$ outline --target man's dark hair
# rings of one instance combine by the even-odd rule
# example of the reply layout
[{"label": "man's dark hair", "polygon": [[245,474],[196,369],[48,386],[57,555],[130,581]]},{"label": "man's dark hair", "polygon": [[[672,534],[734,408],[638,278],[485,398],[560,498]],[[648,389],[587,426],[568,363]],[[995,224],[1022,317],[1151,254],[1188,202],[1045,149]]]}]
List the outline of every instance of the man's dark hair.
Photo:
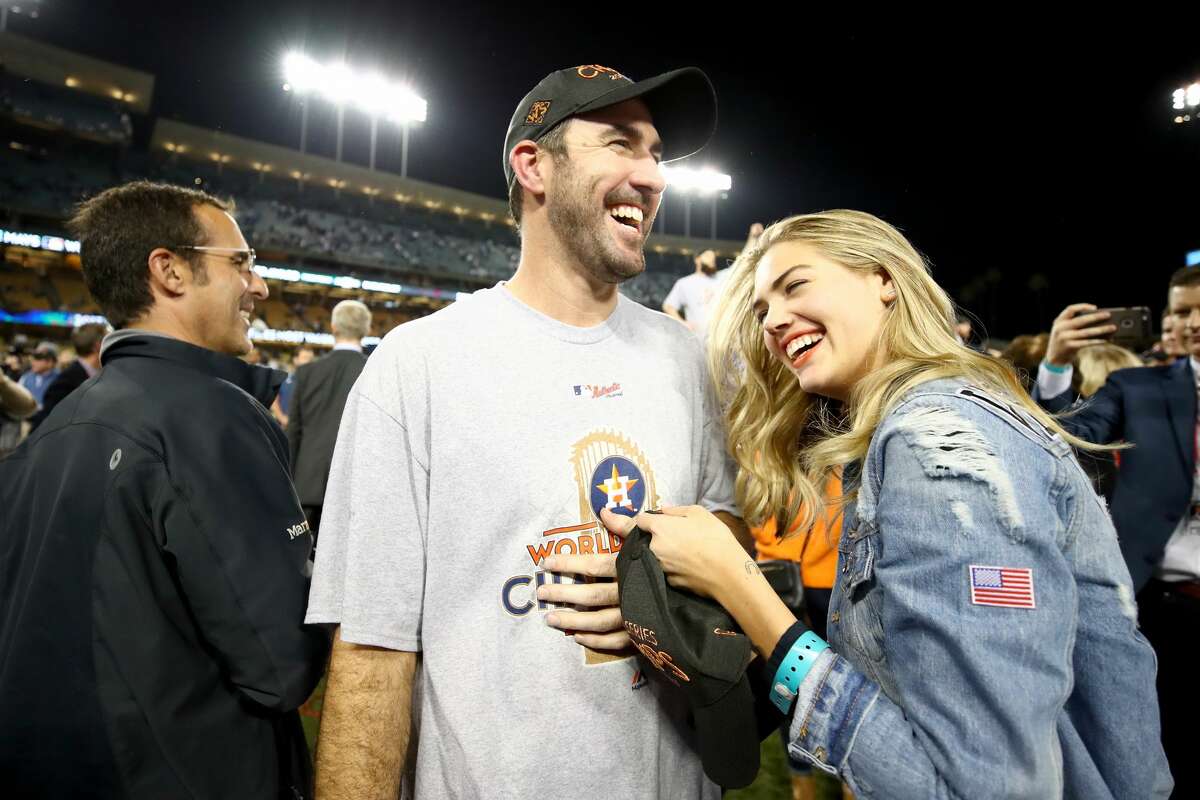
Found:
[{"label": "man's dark hair", "polygon": [[[566,158],[565,133],[572,118],[567,118],[553,127],[538,140],[537,144],[540,149],[548,151],[557,163]],[[523,193],[523,188],[518,179],[514,176],[509,192],[508,202],[510,213],[519,230],[521,224]]]},{"label": "man's dark hair", "polygon": [[99,349],[102,340],[108,332],[108,326],[103,323],[88,323],[78,327],[72,332],[71,339],[77,355],[81,358],[93,355]]},{"label": "man's dark hair", "polygon": [[[80,204],[68,224],[68,229],[81,243],[81,258],[85,284],[114,328],[121,328],[142,315],[152,304],[148,272],[148,256],[156,248],[206,244],[206,233],[194,211],[197,206],[208,205],[232,214],[235,205],[198,190],[147,181],[136,181],[106,190]],[[181,251],[177,254],[190,263],[199,282],[205,279],[203,264],[192,251]]]},{"label": "man's dark hair", "polygon": [[1169,288],[1174,288],[1178,286],[1192,286],[1200,284],[1200,267],[1194,266],[1187,266],[1179,269],[1170,277]]}]

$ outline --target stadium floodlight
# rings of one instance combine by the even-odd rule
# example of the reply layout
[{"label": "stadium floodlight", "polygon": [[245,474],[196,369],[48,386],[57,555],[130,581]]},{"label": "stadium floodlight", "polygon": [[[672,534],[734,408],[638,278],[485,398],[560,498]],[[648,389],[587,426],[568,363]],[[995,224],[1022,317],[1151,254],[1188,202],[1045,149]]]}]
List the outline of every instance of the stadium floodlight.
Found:
[{"label": "stadium floodlight", "polygon": [[662,170],[668,186],[682,190],[704,195],[715,192],[731,190],[731,176],[720,173],[714,169],[707,167],[697,169],[684,166],[663,165]]},{"label": "stadium floodlight", "polygon": [[[424,122],[427,118],[427,102],[410,87],[401,83],[390,81],[377,73],[358,73],[342,62],[324,65],[299,52],[291,52],[284,57],[283,64],[286,91],[293,91],[299,96],[315,95],[335,105],[338,111],[338,133],[337,160],[341,160],[344,109],[348,106],[357,108],[368,114],[371,121],[370,168],[374,170],[378,121],[381,117],[402,127],[402,158],[401,175],[406,178],[409,125],[413,122]],[[302,109],[301,151],[304,151],[306,136],[306,104]]]},{"label": "stadium floodlight", "polygon": [[690,236],[690,213],[692,196],[712,197],[710,238],[716,239],[717,204],[723,193],[731,190],[732,182],[731,176],[720,172],[710,167],[694,168],[683,165],[663,165],[661,169],[668,186],[683,193],[685,209],[685,236]]},{"label": "stadium floodlight", "polygon": [[10,11],[17,16],[26,12],[31,19],[37,19],[39,16],[39,5],[42,0],[0,0],[0,32],[7,32],[7,25],[8,15]]}]

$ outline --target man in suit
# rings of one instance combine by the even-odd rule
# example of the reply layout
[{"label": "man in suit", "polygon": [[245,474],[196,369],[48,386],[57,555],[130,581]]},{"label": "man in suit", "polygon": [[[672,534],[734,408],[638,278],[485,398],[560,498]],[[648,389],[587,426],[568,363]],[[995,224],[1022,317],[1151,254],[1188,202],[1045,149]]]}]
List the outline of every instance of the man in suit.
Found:
[{"label": "man in suit", "polygon": [[76,328],[72,333],[72,343],[78,357],[56,377],[46,390],[41,408],[30,420],[32,428],[36,428],[62,400],[91,377],[100,372],[100,353],[102,340],[109,331],[109,326],[104,323],[87,323]]},{"label": "man in suit", "polygon": [[[1191,753],[1193,724],[1200,707],[1190,652],[1192,636],[1200,630],[1200,476],[1197,472],[1197,377],[1200,373],[1200,269],[1186,268],[1174,273],[1169,284],[1169,308],[1188,356],[1165,368],[1117,370],[1084,406],[1059,421],[1073,434],[1096,444],[1126,442],[1134,446],[1121,452],[1119,471],[1110,509],[1137,595],[1139,625],[1159,656],[1158,690],[1163,724],[1163,741],[1176,782],[1176,797],[1200,797],[1200,769]],[[1055,320],[1045,361],[1040,365],[1034,398],[1050,412],[1066,411],[1076,400],[1071,390],[1072,358],[1082,347],[1100,342],[1115,328],[1107,322],[1107,313],[1085,303],[1069,306]]]},{"label": "man in suit", "polygon": [[315,539],[317,535],[327,480],[342,413],[351,388],[362,370],[366,360],[360,342],[370,332],[371,312],[362,302],[348,299],[336,305],[332,313],[332,326],[335,342],[334,350],[323,358],[300,367],[295,372],[287,430],[294,484]]}]

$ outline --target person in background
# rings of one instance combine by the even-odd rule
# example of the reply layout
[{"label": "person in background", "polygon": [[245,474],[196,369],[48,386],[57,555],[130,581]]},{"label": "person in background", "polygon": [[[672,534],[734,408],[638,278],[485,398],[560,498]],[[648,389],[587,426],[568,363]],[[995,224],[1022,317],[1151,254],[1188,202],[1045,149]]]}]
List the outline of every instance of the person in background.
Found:
[{"label": "person in background", "polygon": [[1121,369],[1140,368],[1144,365],[1140,358],[1130,350],[1110,343],[1105,343],[1082,348],[1076,356],[1075,365],[1080,375],[1079,394],[1084,399],[1092,397],[1106,382],[1111,373]]},{"label": "person in background", "polygon": [[281,387],[278,395],[272,406],[272,412],[279,424],[285,428],[289,425],[289,414],[291,398],[294,387],[295,373],[300,367],[310,363],[315,359],[315,353],[312,347],[303,344],[296,352],[286,379]]},{"label": "person in background", "polygon": [[1012,365],[1019,381],[1027,392],[1031,392],[1038,367],[1044,357],[1049,339],[1049,334],[1044,333],[1033,335],[1026,334],[1017,336],[1001,353],[1000,357]]},{"label": "person in background", "polygon": [[1200,711],[1200,695],[1195,690],[1195,670],[1190,638],[1179,632],[1200,630],[1200,466],[1197,462],[1198,382],[1200,371],[1200,270],[1188,266],[1173,273],[1168,284],[1168,305],[1188,356],[1156,369],[1122,369],[1112,373],[1085,403],[1076,407],[1078,396],[1071,388],[1075,359],[1089,348],[1102,345],[1115,330],[1108,311],[1085,302],[1068,305],[1055,320],[1046,357],[1039,370],[1034,398],[1047,410],[1060,415],[1061,425],[1074,435],[1093,444],[1127,443],[1133,446],[1119,452],[1120,464],[1109,507],[1136,595],[1139,626],[1158,654],[1157,689],[1162,716],[1162,739],[1175,777],[1177,797],[1200,797],[1200,764],[1193,754],[1195,721]]},{"label": "person in background", "polygon": [[350,391],[366,363],[361,344],[362,339],[370,334],[371,313],[365,304],[356,300],[343,300],[333,307],[331,325],[335,341],[333,351],[320,360],[298,366],[289,379],[294,381],[287,431],[293,480],[316,544],[329,471],[343,410]]},{"label": "person in background", "polygon": [[705,250],[694,257],[695,269],[693,273],[678,279],[663,302],[662,309],[667,315],[682,322],[700,338],[704,338],[709,309],[718,285],[717,274],[717,256],[714,250]]},{"label": "person in background", "polygon": [[[803,609],[791,608],[793,614],[801,615],[812,630],[823,638],[827,638],[828,611],[835,578],[842,517],[840,510],[832,507],[842,495],[841,479],[836,476],[830,480],[825,493],[826,500],[830,505],[829,512],[808,531],[800,531],[801,515],[797,515],[784,535],[779,535],[774,516],[761,525],[749,526],[755,542],[758,561],[783,560],[795,562],[798,566],[803,593]],[[780,733],[790,773],[793,800],[815,800],[820,796],[821,784],[837,780],[813,768],[806,762],[791,755],[787,747],[790,736],[786,721]]]},{"label": "person in background", "polygon": [[[1075,357],[1075,365],[1080,401],[1085,402],[1094,395],[1107,381],[1110,375],[1118,370],[1144,367],[1142,360],[1133,352],[1113,344],[1099,344],[1082,348]],[[1102,452],[1083,452],[1079,454],[1081,464],[1088,473],[1098,494],[1111,503],[1118,478],[1121,456],[1121,451]]]},{"label": "person in background", "polygon": [[37,411],[37,402],[31,393],[8,375],[6,370],[0,372],[0,458],[15,449],[21,438],[21,420],[30,416]]},{"label": "person in background", "polygon": [[40,409],[43,403],[45,392],[57,377],[59,373],[57,368],[58,350],[57,346],[49,342],[41,342],[31,355],[29,370],[21,376],[20,382],[34,397]]},{"label": "person in background", "polygon": [[106,323],[88,323],[76,328],[72,333],[72,343],[76,357],[66,368],[61,371],[55,381],[46,390],[41,409],[30,419],[31,426],[34,430],[52,411],[59,403],[88,379],[97,374],[101,368],[100,353],[102,340],[110,330]]},{"label": "person in background", "polygon": [[1169,306],[1164,312],[1162,318],[1162,329],[1160,339],[1161,351],[1167,358],[1169,362],[1187,356],[1188,352],[1183,340],[1183,323],[1171,311]]}]

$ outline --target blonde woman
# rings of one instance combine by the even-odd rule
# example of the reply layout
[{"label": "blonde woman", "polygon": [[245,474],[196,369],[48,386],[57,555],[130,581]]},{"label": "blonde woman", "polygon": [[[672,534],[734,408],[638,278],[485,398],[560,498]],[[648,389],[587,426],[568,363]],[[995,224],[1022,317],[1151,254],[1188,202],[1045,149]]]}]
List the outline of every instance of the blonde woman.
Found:
[{"label": "blonde woman", "polygon": [[[788,520],[798,512],[808,524],[824,511],[821,489],[836,469],[846,464],[846,505],[826,643],[804,628],[775,595],[724,525],[699,507],[676,508],[637,517],[672,584],[715,598],[734,615],[767,663],[771,698],[791,719],[790,752],[846,780],[859,798],[1166,798],[1172,786],[1159,738],[1152,651],[1137,630],[1132,588],[1111,523],[1070,450],[1081,444],[1027,398],[1007,366],[956,343],[953,306],[916,251],[897,230],[865,212],[836,211],[793,217],[772,225],[734,266],[710,332],[714,380],[725,401],[730,449],[740,463],[739,500],[747,521]],[[608,515],[605,524],[623,533],[634,521]]]},{"label": "blonde woman", "polygon": [[1081,380],[1079,391],[1080,397],[1089,398],[1104,385],[1110,373],[1120,369],[1144,367],[1141,359],[1132,351],[1114,344],[1106,343],[1086,347],[1080,350],[1076,358]]}]

